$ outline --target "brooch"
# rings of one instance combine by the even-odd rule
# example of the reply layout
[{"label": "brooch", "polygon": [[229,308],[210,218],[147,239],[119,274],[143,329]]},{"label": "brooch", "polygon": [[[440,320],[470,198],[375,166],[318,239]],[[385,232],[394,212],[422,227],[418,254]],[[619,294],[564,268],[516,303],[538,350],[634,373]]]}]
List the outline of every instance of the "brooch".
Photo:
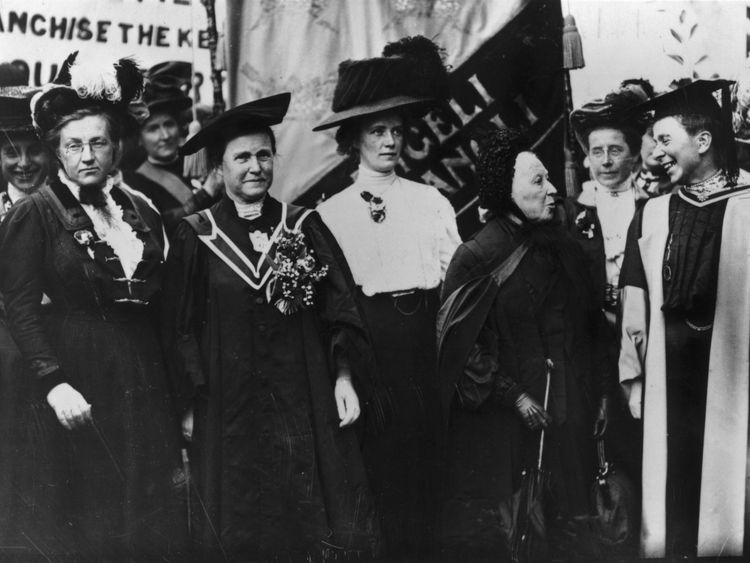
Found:
[{"label": "brooch", "polygon": [[376,223],[382,223],[386,217],[386,207],[382,198],[374,195],[367,191],[363,191],[360,195],[364,201],[368,204],[369,212],[372,220]]},{"label": "brooch", "polygon": [[88,254],[93,261],[94,257],[94,253],[91,246],[93,242],[95,242],[96,238],[93,233],[88,229],[81,229],[73,233],[73,236],[77,243],[85,248]]},{"label": "brooch", "polygon": [[575,221],[575,225],[579,233],[589,239],[593,239],[596,225],[591,219],[588,214],[588,210],[584,210],[576,216]]}]

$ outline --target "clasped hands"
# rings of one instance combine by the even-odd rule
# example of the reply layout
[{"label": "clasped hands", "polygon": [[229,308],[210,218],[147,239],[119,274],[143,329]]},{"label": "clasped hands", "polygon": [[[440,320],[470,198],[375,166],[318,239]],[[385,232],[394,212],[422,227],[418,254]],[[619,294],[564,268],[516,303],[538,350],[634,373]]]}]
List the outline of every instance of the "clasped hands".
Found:
[{"label": "clasped hands", "polygon": [[[537,430],[541,428],[547,428],[553,419],[540,403],[526,393],[521,393],[515,403],[515,408],[527,427],[532,430]],[[600,401],[597,412],[597,416],[594,425],[594,438],[601,438],[606,431],[608,423],[608,399],[605,395]]]}]

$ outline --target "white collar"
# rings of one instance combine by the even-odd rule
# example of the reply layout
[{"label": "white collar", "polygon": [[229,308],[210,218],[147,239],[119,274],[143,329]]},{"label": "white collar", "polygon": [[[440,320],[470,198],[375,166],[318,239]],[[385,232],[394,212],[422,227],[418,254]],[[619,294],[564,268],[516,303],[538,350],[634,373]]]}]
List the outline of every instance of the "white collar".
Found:
[{"label": "white collar", "polygon": [[377,172],[367,167],[360,163],[358,170],[357,183],[371,192],[377,195],[382,195],[382,192],[390,188],[398,177],[393,170],[386,173]]}]

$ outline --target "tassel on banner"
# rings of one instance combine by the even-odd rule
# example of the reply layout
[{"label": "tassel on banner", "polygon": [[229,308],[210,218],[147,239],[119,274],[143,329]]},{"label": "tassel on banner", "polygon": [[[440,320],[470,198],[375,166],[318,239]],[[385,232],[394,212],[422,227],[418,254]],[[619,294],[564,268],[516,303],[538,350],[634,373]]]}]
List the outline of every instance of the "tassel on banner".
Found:
[{"label": "tassel on banner", "polygon": [[569,14],[564,17],[563,38],[563,68],[569,70],[583,68],[585,64],[583,55],[582,42],[574,17]]},{"label": "tassel on banner", "polygon": [[[207,154],[205,149],[201,149],[196,152],[185,156],[183,163],[183,177],[193,179],[205,179],[208,174],[209,167]],[[201,129],[200,121],[198,121],[196,108],[194,103],[193,110],[193,121],[189,124],[188,135],[188,140],[198,133]]]},{"label": "tassel on banner", "polygon": [[571,196],[577,196],[581,191],[578,175],[578,167],[571,151],[566,148],[564,151],[565,157],[564,169],[565,175],[565,179],[566,195]]}]

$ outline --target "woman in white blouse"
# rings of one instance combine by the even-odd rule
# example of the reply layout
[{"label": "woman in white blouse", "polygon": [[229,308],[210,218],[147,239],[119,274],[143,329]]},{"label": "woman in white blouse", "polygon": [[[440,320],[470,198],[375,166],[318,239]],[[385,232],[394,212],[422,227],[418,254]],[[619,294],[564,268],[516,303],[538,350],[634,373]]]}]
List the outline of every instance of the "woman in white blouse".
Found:
[{"label": "woman in white blouse", "polygon": [[[405,142],[409,118],[427,109],[436,91],[444,91],[446,77],[439,49],[424,37],[413,37],[388,46],[382,58],[342,62],[333,102],[333,115],[316,127],[315,131],[339,126],[336,136],[340,152],[360,161],[355,183],[319,205],[318,211],[342,248],[359,290],[358,300],[369,327],[377,369],[372,390],[365,394],[363,452],[379,514],[386,552],[391,557],[425,557],[430,547],[435,515],[434,504],[436,493],[434,475],[438,408],[435,381],[435,319],[439,304],[439,288],[452,255],[460,242],[453,207],[436,188],[402,178],[395,173]],[[429,79],[414,81],[415,71],[423,74],[429,69]]]}]

